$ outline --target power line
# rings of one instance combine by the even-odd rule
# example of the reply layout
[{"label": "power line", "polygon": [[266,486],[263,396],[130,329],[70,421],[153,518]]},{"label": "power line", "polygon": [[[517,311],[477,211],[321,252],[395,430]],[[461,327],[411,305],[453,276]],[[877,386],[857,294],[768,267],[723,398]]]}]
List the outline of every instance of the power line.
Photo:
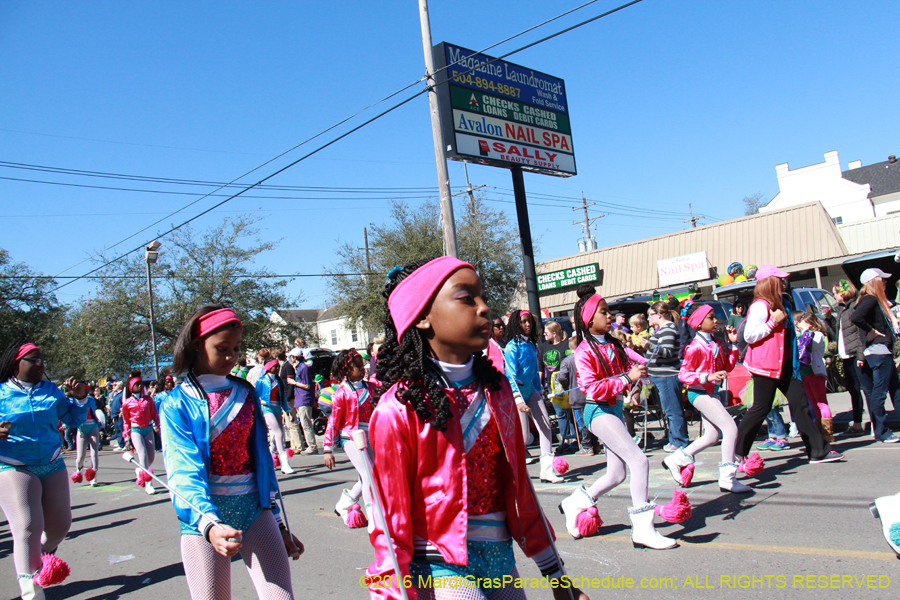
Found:
[{"label": "power line", "polygon": [[[255,279],[268,278],[289,278],[312,277],[344,277],[373,275],[377,273],[361,273],[328,273],[306,274],[269,274],[237,275],[229,276],[233,279],[242,279],[251,278]],[[41,275],[31,276],[18,276],[0,275],[0,279],[13,280],[33,280],[78,279],[86,277],[84,276],[45,276]],[[142,280],[146,279],[144,275],[101,275],[88,277],[93,280],[121,280],[125,279]],[[171,273],[154,275],[154,278],[180,279],[184,277]]]},{"label": "power line", "polygon": [[[319,147],[262,179],[163,233],[155,236],[155,238],[163,237],[171,233],[257,186],[272,178],[384,116],[430,90],[426,88],[405,99]],[[555,38],[563,34],[610,15],[643,1],[644,0],[633,0],[628,3],[586,20],[486,62],[475,66],[462,73],[464,75],[519,52]],[[336,128],[372,106],[373,104],[333,125],[229,182],[232,184],[314,139]],[[55,288],[54,292],[115,262],[134,252],[141,250],[145,244],[141,245],[99,266],[85,274]],[[139,234],[165,219],[165,217],[114,245],[118,245]],[[170,215],[171,216],[202,200],[207,195],[192,202]],[[379,101],[379,103],[400,93],[399,90]],[[435,85],[445,85],[450,80],[446,80]]]}]

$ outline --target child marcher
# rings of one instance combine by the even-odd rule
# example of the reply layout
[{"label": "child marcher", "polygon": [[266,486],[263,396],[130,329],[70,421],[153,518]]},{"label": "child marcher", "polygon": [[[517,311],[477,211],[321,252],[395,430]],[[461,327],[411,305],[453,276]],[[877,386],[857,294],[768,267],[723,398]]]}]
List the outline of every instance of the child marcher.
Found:
[{"label": "child marcher", "polygon": [[[69,389],[71,395],[68,399],[79,407],[86,407],[87,409],[84,421],[78,428],[76,443],[77,452],[76,457],[76,469],[71,476],[72,482],[77,484],[84,480],[92,486],[98,485],[96,477],[99,466],[100,429],[95,398],[87,393],[87,386],[83,381]],[[82,473],[84,465],[86,450],[90,451],[91,466]]]},{"label": "child marcher", "polygon": [[228,376],[241,351],[242,324],[231,308],[215,305],[205,305],[195,310],[183,327],[174,345],[172,373],[185,378],[169,395],[163,405],[163,436],[166,442],[165,459],[169,485],[203,513],[198,512],[173,495],[172,500],[181,528],[181,554],[192,599],[231,599],[231,557],[240,552],[259,598],[267,600],[287,600],[293,598],[288,555],[298,558],[304,547],[286,528],[275,500],[278,491],[277,480],[267,443],[267,431],[259,399],[253,386],[243,379]]},{"label": "child marcher", "polygon": [[[152,472],[152,464],[155,457],[155,445],[154,432],[159,430],[160,420],[153,399],[144,394],[143,382],[140,377],[132,377],[126,388],[126,396],[122,406],[125,439],[130,439],[137,455],[137,462],[148,470]],[[148,474],[136,468],[137,485],[143,488],[148,495],[155,494],[155,489]]]},{"label": "child marcher", "polygon": [[[593,286],[582,284],[577,291],[579,298],[574,308],[576,332],[581,341],[575,352],[575,359],[580,385],[586,396],[584,422],[606,447],[607,472],[588,488],[582,485],[562,501],[559,508],[565,517],[567,530],[573,537],[578,538],[595,533],[602,522],[597,513],[596,503],[598,498],[623,482],[626,476],[626,464],[631,474],[630,489],[633,506],[627,510],[632,523],[632,541],[634,546],[655,549],[669,549],[677,546],[677,542],[658,533],[654,526],[655,513],[680,523],[690,515],[690,505],[686,504],[677,516],[661,510],[648,500],[649,462],[623,424],[623,393],[627,387],[646,376],[646,368],[638,364],[632,364],[618,340],[610,336],[612,321],[607,302],[598,294]],[[676,496],[680,502],[687,503],[684,494]]]},{"label": "child marcher", "polygon": [[[516,539],[525,555],[534,559],[542,574],[553,580],[553,598],[588,598],[561,578],[564,572],[526,470],[524,445],[515,402],[508,381],[483,354],[492,330],[482,281],[471,265],[447,256],[392,270],[386,288],[385,342],[378,353],[377,372],[383,387],[368,430],[374,455],[374,482],[381,499],[390,531],[385,531],[376,505],[374,534],[369,535],[375,549],[375,560],[366,571],[372,597],[400,598],[399,582],[409,575],[412,586],[407,590],[410,600],[442,598],[483,600],[487,597],[522,600],[525,591],[515,585],[518,575],[511,541]],[[514,581],[499,588],[486,588],[477,578],[499,581],[508,574]],[[474,587],[448,586],[463,577],[476,578]],[[387,545],[393,544],[401,573],[395,573]],[[431,587],[418,587],[419,576],[432,579]]]},{"label": "child marcher", "polygon": [[715,336],[717,325],[712,306],[696,301],[688,311],[688,325],[696,330],[696,335],[686,350],[679,377],[680,381],[688,385],[688,399],[701,415],[703,422],[703,434],[683,449],[678,449],[663,460],[663,467],[670,471],[675,481],[685,486],[689,485],[695,457],[698,453],[716,443],[721,436],[721,461],[719,465],[719,486],[722,491],[741,493],[748,492],[752,489],[736,481],[738,465],[733,458],[738,428],[718,397],[719,386],[736,365],[738,355],[736,330],[730,326],[725,329],[731,349],[727,349]]},{"label": "child marcher", "polygon": [[280,367],[278,360],[273,358],[263,366],[263,375],[256,380],[255,388],[261,403],[261,408],[265,424],[268,428],[270,441],[269,445],[275,466],[280,466],[282,473],[287,474],[295,473],[288,461],[294,454],[293,450],[289,451],[285,449],[282,425],[282,413],[290,414],[290,409],[285,398],[278,374]]},{"label": "child marcher", "polygon": [[[7,347],[0,358],[0,506],[8,522],[13,542],[12,553],[22,600],[44,600],[43,587],[62,582],[69,573],[68,565],[54,556],[71,525],[70,496],[65,464],[61,456],[61,442],[57,428],[59,422],[75,428],[84,421],[88,408],[71,403],[53,382],[43,380],[46,364],[41,351],[36,345],[20,340]],[[80,385],[71,379],[65,382],[80,394]]]},{"label": "child marcher", "polygon": [[[536,343],[539,338],[535,317],[529,311],[514,309],[507,325],[509,340],[504,350],[504,358],[507,378],[513,391],[518,409],[524,416],[520,416],[524,439],[528,436],[529,415],[538,429],[540,448],[541,481],[560,483],[564,481],[555,468],[551,435],[551,427],[548,412],[542,396]],[[565,461],[558,457],[556,461]],[[562,469],[569,468],[567,464]]]},{"label": "child marcher", "polygon": [[798,340],[800,371],[805,392],[813,406],[815,421],[826,442],[834,442],[833,427],[833,420],[826,393],[827,373],[825,359],[826,336],[823,331],[823,325],[815,315],[804,311],[794,311],[794,318]]},{"label": "child marcher", "polygon": [[[368,478],[364,463],[365,458],[352,441],[351,435],[354,430],[367,431],[373,408],[370,386],[365,382],[365,361],[356,350],[344,350],[335,356],[332,366],[332,377],[340,382],[332,396],[332,404],[324,439],[324,464],[330,470],[334,468],[333,446],[339,442],[358,474],[358,480],[350,490],[343,489],[340,499],[335,507],[335,513],[351,528],[363,527],[368,523],[371,529],[374,525],[371,513],[371,482]],[[365,510],[365,515],[360,509],[359,503],[362,497]]]}]

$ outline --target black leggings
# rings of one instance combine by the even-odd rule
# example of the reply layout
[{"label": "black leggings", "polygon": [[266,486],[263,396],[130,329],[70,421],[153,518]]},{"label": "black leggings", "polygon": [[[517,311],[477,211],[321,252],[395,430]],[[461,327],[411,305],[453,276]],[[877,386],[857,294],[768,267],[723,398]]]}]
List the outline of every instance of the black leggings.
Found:
[{"label": "black leggings", "polygon": [[778,379],[753,374],[753,404],[741,421],[738,428],[738,435],[735,453],[739,456],[748,456],[760,427],[773,405],[776,389],[781,391],[787,398],[792,418],[800,433],[806,449],[808,458],[822,458],[830,452],[830,447],[817,427],[810,413],[808,400],[801,381],[793,378],[791,366],[792,362],[785,359],[782,376]]},{"label": "black leggings", "polygon": [[843,364],[845,386],[851,397],[853,420],[854,424],[862,425],[863,411],[863,399],[861,395],[861,386],[860,371],[855,358],[841,359]]}]

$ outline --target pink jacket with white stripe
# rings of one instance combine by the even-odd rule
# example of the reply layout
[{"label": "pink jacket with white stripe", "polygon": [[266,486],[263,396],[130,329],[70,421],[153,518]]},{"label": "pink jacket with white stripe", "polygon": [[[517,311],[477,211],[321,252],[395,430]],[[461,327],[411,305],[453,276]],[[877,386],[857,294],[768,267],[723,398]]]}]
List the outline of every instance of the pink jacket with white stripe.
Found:
[{"label": "pink jacket with white stripe", "polygon": [[715,372],[724,371],[729,372],[733,370],[737,362],[738,350],[734,345],[727,351],[718,340],[698,331],[692,342],[688,345],[679,375],[679,380],[688,385],[690,389],[697,391],[701,390],[710,394],[715,393],[715,384],[708,379]]},{"label": "pink jacket with white stripe", "polygon": [[748,343],[748,347],[744,362],[745,366],[750,373],[778,379],[781,375],[784,357],[785,331],[785,322],[777,323],[771,318],[769,303],[762,299],[757,299],[750,306],[744,326],[744,338]]},{"label": "pink jacket with white stripe", "polygon": [[[604,401],[611,406],[616,404],[617,396],[632,382],[627,374],[631,367],[631,363],[623,365],[619,354],[614,352],[611,358],[609,353],[603,351],[607,345],[612,349],[611,343],[601,345],[601,353],[602,358],[598,357],[587,340],[583,340],[575,350],[575,362],[580,386],[589,402],[599,403]],[[602,359],[610,368],[614,376],[604,378],[603,369],[600,362]]]}]

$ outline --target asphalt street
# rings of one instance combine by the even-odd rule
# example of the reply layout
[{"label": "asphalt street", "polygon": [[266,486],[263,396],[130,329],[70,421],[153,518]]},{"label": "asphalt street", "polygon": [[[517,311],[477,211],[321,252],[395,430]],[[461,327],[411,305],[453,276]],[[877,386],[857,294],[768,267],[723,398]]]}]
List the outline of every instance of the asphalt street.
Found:
[{"label": "asphalt street", "polygon": [[[591,482],[604,471],[605,457],[569,458],[571,468],[563,484],[540,483],[537,464],[529,468],[542,505],[558,535],[558,546],[571,576],[588,578],[582,587],[593,600],[626,590],[628,598],[807,598],[812,599],[897,598],[900,593],[900,562],[884,541],[878,521],[866,509],[875,497],[898,493],[900,446],[875,443],[868,435],[835,444],[847,456],[847,462],[809,466],[803,455],[799,438],[793,438],[790,451],[762,452],[767,467],[758,480],[748,479],[755,492],[744,495],[722,494],[717,487],[719,452],[718,445],[699,455],[694,482],[687,492],[695,510],[686,523],[658,527],[681,544],[668,552],[633,549],[626,509],[630,504],[627,482],[599,500],[598,508],[604,523],[597,535],[581,540],[571,539],[555,506],[581,483]],[[134,472],[118,452],[101,451],[100,486],[72,485],[73,525],[58,554],[70,564],[73,573],[64,584],[46,589],[47,599],[177,599],[189,597],[179,552],[178,524],[166,493],[149,496],[133,484]],[[349,530],[332,512],[341,490],[356,478],[347,457],[338,453],[335,471],[324,468],[321,455],[293,457],[294,475],[279,475],[292,527],[307,549],[291,567],[296,598],[366,598],[359,580],[373,556],[365,530]],[[0,600],[17,597],[10,532],[4,519],[0,523]],[[665,453],[656,445],[648,452],[651,466],[650,495],[660,503],[670,500],[675,483],[659,464]],[[244,566],[234,563],[232,571],[233,598],[256,598]],[[538,569],[516,549],[521,577],[538,579]],[[837,411],[849,408],[847,394],[833,394],[828,399]],[[551,598],[550,590],[529,588],[528,598]],[[164,473],[161,455],[156,457],[155,472]],[[71,473],[75,453],[64,454]]]}]

